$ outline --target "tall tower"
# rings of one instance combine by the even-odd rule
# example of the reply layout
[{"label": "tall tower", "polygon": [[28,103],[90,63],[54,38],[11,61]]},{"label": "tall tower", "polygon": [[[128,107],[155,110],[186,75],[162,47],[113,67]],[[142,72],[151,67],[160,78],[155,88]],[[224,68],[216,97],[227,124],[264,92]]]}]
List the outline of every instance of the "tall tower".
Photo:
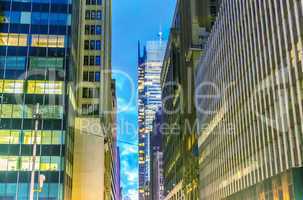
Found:
[{"label": "tall tower", "polygon": [[109,155],[112,135],[111,129],[114,119],[112,114],[113,102],[111,72],[111,62],[110,58],[111,54],[111,0],[75,0],[73,9],[74,17],[73,32],[75,35],[73,38],[73,56],[75,64],[77,67],[75,71],[77,83],[76,88],[76,99],[77,113],[75,121],[74,171],[73,192],[73,200],[89,199],[100,200],[106,199],[110,194],[108,185],[105,185],[105,179],[110,176],[107,169],[111,167],[109,157],[104,155]]},{"label": "tall tower", "polygon": [[[34,137],[33,116],[36,103],[40,103],[40,110],[41,118],[36,136],[37,146],[37,155],[35,163],[35,175],[42,174],[46,177],[42,192],[35,192],[34,199],[71,199],[71,185],[72,173],[73,143],[72,139],[73,131],[73,122],[68,120],[73,114],[73,107],[67,112],[69,101],[69,82],[74,78],[69,75],[73,68],[70,64],[71,22],[72,0],[41,0],[29,1],[5,0],[0,3],[1,8],[0,17],[0,156],[0,199],[29,199],[32,165],[32,158]],[[39,189],[35,184],[35,190]]]},{"label": "tall tower", "polygon": [[163,59],[166,46],[166,42],[161,40],[153,41],[149,41],[144,48],[143,55],[140,55],[140,44],[139,47],[138,76],[138,111],[139,143],[139,199],[149,199],[150,194],[149,190],[151,178],[150,175],[150,135],[152,131],[153,125],[153,121],[157,110],[161,105],[160,73],[161,73]]}]

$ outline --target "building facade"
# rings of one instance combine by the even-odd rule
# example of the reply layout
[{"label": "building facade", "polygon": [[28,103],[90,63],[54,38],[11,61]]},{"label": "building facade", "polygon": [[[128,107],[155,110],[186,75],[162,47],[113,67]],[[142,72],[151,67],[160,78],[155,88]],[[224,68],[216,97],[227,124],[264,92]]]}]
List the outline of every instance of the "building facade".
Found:
[{"label": "building facade", "polygon": [[150,155],[151,153],[150,166],[150,174],[151,178],[150,187],[150,199],[155,200],[163,200],[164,198],[164,188],[163,167],[163,148],[162,144],[163,136],[161,130],[162,132],[162,111],[161,106],[157,111],[155,115],[155,118],[153,122],[153,127],[151,136]]},{"label": "building facade", "polygon": [[139,46],[138,78],[138,111],[139,143],[139,199],[149,199],[150,191],[149,192],[151,178],[150,177],[150,135],[152,131],[153,122],[155,114],[157,110],[161,105],[161,95],[160,80],[160,76],[162,65],[166,44],[161,37],[159,41],[149,41],[144,48],[143,55],[141,56],[140,48]]},{"label": "building facade", "polygon": [[[73,120],[68,120],[74,114],[74,108],[69,106],[69,83],[75,77],[67,75],[72,71],[70,64],[71,30],[71,23],[72,1],[67,0],[53,1],[38,0],[30,1],[9,0],[0,2],[1,9],[0,14],[0,150],[0,199],[29,199],[32,165],[32,157],[34,138],[34,130],[33,115],[36,104],[40,104],[41,119],[39,123],[37,134],[37,155],[35,165],[36,175],[43,174],[46,178],[42,192],[35,192],[34,198],[45,199],[71,199],[71,192],[73,153]],[[36,183],[35,190],[39,189]],[[68,108],[70,112],[66,112]]]},{"label": "building facade", "polygon": [[[303,199],[303,164],[302,160],[303,108],[302,100],[303,92],[303,64],[302,60],[303,54],[302,46],[303,36],[303,0],[266,1],[252,0],[250,1],[222,1],[218,16],[207,44],[207,49],[197,68],[196,86],[197,90],[197,102],[199,125],[199,141],[200,155],[199,159],[200,177],[200,200],[213,199],[295,199]],[[212,94],[212,98],[203,98],[201,97]]]},{"label": "building facade", "polygon": [[199,199],[199,190],[198,149],[196,114],[194,96],[194,79],[195,67],[199,59],[200,55],[204,53],[206,41],[214,21],[218,6],[220,2],[215,0],[194,0],[190,1],[182,0],[178,0],[177,4],[165,56],[161,77],[162,98],[163,110],[163,122],[167,127],[164,131],[163,145],[164,185],[166,199],[176,198],[179,199]]},{"label": "building facade", "polygon": [[73,44],[72,53],[76,68],[76,76],[77,84],[75,89],[76,93],[76,97],[77,115],[75,121],[74,161],[73,192],[73,199],[77,200],[88,199],[101,200],[113,198],[111,182],[112,184],[112,143],[114,118],[113,115],[114,109],[113,105],[114,99],[111,74],[111,0],[87,0],[83,1],[79,0],[75,0],[73,7]]}]

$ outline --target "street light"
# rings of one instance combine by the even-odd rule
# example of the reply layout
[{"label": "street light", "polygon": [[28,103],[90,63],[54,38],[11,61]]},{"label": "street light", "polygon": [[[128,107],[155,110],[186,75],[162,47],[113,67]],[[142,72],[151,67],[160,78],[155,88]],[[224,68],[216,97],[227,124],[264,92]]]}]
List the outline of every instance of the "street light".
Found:
[{"label": "street light", "polygon": [[[29,200],[34,200],[34,195],[35,189],[34,191],[35,177],[35,171],[37,147],[37,134],[39,125],[39,121],[41,118],[41,114],[39,111],[39,103],[37,103],[36,108],[36,110],[34,114],[33,113],[33,118],[35,121],[35,128],[34,135],[33,146],[32,163],[31,177],[30,188],[30,193]],[[40,175],[39,178],[39,186],[43,185],[44,179],[45,181],[45,177],[44,175]],[[40,180],[41,178],[41,182]],[[42,181],[42,185],[41,183]]]}]

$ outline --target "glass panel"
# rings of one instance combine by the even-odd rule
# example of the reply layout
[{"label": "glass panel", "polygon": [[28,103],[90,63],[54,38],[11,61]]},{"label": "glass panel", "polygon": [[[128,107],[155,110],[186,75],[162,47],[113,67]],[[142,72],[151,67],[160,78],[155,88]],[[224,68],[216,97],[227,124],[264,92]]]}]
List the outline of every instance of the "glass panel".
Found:
[{"label": "glass panel", "polygon": [[0,92],[3,93],[8,93],[19,94],[23,93],[23,89],[24,81],[22,80],[0,80]]},{"label": "glass panel", "polygon": [[27,92],[30,94],[63,94],[63,82],[59,81],[28,81],[28,85]]},{"label": "glass panel", "polygon": [[63,68],[63,58],[53,58],[37,57],[31,57],[30,60],[30,68]]},{"label": "glass panel", "polygon": [[32,35],[32,41],[31,45],[34,47],[46,47],[63,48],[64,46],[64,36],[45,35],[44,35]]},{"label": "glass panel", "polygon": [[13,171],[17,170],[17,163],[18,157],[16,156],[0,156],[0,171]]},{"label": "glass panel", "polygon": [[27,35],[25,34],[9,34],[9,35],[6,33],[0,33],[0,46],[27,46]]},{"label": "glass panel", "polygon": [[6,67],[8,69],[18,69],[16,70],[21,69],[19,70],[25,69],[25,65],[26,57],[20,57],[10,56],[4,57],[6,56],[0,56],[0,68],[4,69]]},{"label": "glass panel", "polygon": [[0,130],[0,144],[18,144],[19,142],[19,131],[2,130]]},{"label": "glass panel", "polygon": [[23,24],[30,24],[31,22],[31,13],[29,12],[21,12],[21,16],[20,23]]}]

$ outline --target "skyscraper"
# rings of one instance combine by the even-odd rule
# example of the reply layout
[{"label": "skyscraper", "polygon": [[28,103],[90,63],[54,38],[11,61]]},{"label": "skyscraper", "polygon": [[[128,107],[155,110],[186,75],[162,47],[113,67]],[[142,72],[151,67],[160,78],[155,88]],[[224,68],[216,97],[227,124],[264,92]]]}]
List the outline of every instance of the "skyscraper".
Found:
[{"label": "skyscraper", "polygon": [[160,107],[157,111],[155,115],[155,118],[153,122],[153,128],[151,136],[150,153],[151,157],[150,162],[150,172],[151,176],[150,189],[150,199],[155,200],[163,200],[164,198],[164,187],[163,166],[163,151],[162,142],[163,138],[162,131],[162,108]]},{"label": "skyscraper", "polygon": [[74,154],[73,199],[76,200],[88,199],[101,200],[107,199],[113,196],[111,188],[111,184],[113,180],[111,176],[112,168],[112,160],[113,128],[115,117],[112,115],[115,109],[112,90],[111,65],[111,0],[86,0],[84,1],[78,0],[73,1],[73,46],[72,53],[76,68],[76,73],[77,87],[75,88],[76,94],[76,98],[77,114],[75,119]]},{"label": "skyscraper", "polygon": [[178,0],[177,4],[162,69],[161,78],[163,121],[165,128],[163,131],[163,158],[164,178],[165,200],[198,199],[199,185],[198,156],[198,145],[196,125],[196,113],[194,99],[194,87],[195,67],[200,57],[204,52],[207,39],[215,18],[215,14],[218,9],[219,0]]},{"label": "skyscraper", "polygon": [[[32,157],[34,137],[33,115],[36,103],[40,104],[41,119],[39,123],[37,135],[37,155],[35,163],[36,179],[38,174],[43,174],[46,178],[42,191],[35,193],[35,198],[44,199],[71,199],[71,188],[73,149],[73,143],[72,139],[73,133],[73,123],[67,119],[74,112],[66,112],[69,102],[69,89],[68,84],[72,77],[67,75],[72,71],[70,67],[71,21],[72,2],[68,0],[37,0],[31,1],[5,0],[0,2],[1,9],[0,36],[0,163],[0,199],[29,199],[32,165]],[[38,187],[36,183],[34,190],[38,191]]]},{"label": "skyscraper", "polygon": [[199,159],[200,173],[200,200],[217,199],[230,199],[234,200],[251,199],[303,199],[303,193],[303,139],[303,106],[302,102],[303,92],[303,45],[303,0],[264,1],[252,0],[250,1],[222,1],[218,16],[207,44],[207,49],[197,68],[196,84],[197,92],[197,104],[199,124],[199,141],[200,155]]},{"label": "skyscraper", "polygon": [[161,105],[160,75],[162,66],[162,63],[166,46],[166,42],[161,40],[162,34],[159,41],[149,41],[144,48],[143,54],[141,57],[140,46],[139,47],[138,57],[139,55],[138,68],[138,111],[139,143],[139,199],[148,199],[150,194],[149,192],[150,178],[150,135],[152,131],[153,121],[155,114],[157,110]]}]

